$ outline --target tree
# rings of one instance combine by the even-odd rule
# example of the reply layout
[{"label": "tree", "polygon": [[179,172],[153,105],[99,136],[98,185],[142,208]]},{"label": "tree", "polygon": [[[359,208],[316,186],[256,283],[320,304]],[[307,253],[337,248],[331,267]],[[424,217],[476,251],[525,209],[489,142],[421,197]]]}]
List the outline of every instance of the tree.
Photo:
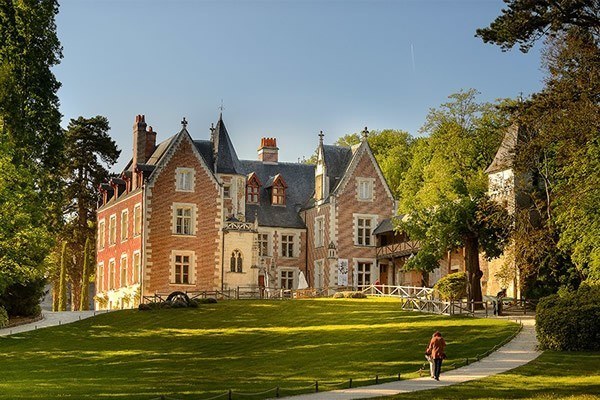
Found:
[{"label": "tree", "polygon": [[477,103],[475,90],[467,90],[448,96],[452,100],[437,109],[432,109],[422,130],[430,135],[417,145],[413,153],[413,162],[400,186],[401,195],[399,211],[407,214],[398,228],[407,232],[411,238],[421,242],[421,248],[417,255],[408,261],[407,268],[428,272],[439,267],[439,261],[449,251],[464,247],[468,284],[468,300],[481,301],[482,297],[480,281],[482,274],[479,267],[479,254],[482,250],[488,259],[499,256],[507,243],[511,224],[507,211],[487,197],[487,176],[484,171],[492,161],[508,122],[507,116],[496,107],[486,103]]},{"label": "tree", "polygon": [[498,44],[505,52],[518,44],[521,51],[526,52],[541,38],[547,35],[554,36],[560,36],[574,28],[586,31],[598,38],[600,34],[600,0],[504,0],[508,7],[502,10],[502,15],[498,16],[487,28],[478,29],[477,34],[484,42]]},{"label": "tree", "polygon": [[84,248],[83,265],[82,280],[80,301],[80,305],[79,310],[89,310],[89,291],[90,275],[90,271],[91,243],[90,238],[87,238],[85,244]]},{"label": "tree", "polygon": [[58,307],[57,311],[66,311],[67,303],[67,268],[68,258],[67,243],[66,241],[62,243],[61,258],[61,263],[59,283],[58,298]]},{"label": "tree", "polygon": [[72,289],[72,303],[76,310],[79,306],[83,279],[85,259],[85,242],[95,243],[95,211],[97,199],[97,186],[110,176],[107,167],[115,164],[118,159],[120,153],[114,141],[108,134],[110,127],[107,119],[103,115],[90,118],[81,117],[71,120],[65,133],[64,146],[65,163],[63,165],[63,173],[65,200],[62,212],[69,218],[66,222],[62,235],[69,240],[70,247],[73,251],[74,262],[68,265],[68,274]]}]

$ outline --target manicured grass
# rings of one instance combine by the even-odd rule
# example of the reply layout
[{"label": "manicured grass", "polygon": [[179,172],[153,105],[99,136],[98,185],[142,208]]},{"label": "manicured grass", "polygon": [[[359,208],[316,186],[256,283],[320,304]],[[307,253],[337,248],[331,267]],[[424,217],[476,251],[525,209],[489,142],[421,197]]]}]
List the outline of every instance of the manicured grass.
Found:
[{"label": "manicured grass", "polygon": [[240,392],[256,392],[276,387],[306,387],[319,380],[321,389],[334,389],[324,383],[369,377],[372,384],[375,375],[390,376],[400,373],[410,376],[424,363],[424,350],[434,330],[442,331],[448,343],[449,363],[484,352],[516,331],[518,325],[501,320],[448,317],[401,312],[396,301],[371,299],[366,300],[331,299],[325,300],[269,301],[231,301],[202,305],[197,309],[175,309],[140,312],[131,310],[109,313],[68,325],[30,332],[0,339],[0,398],[44,399],[62,397],[148,399],[163,395],[184,399],[205,399],[231,388]]},{"label": "manicured grass", "polygon": [[540,357],[528,364],[508,372],[477,381],[462,384],[440,389],[424,391],[384,398],[397,400],[412,399],[418,400],[457,399],[481,399],[492,400],[515,399],[546,400],[552,399],[587,400],[600,400],[600,353],[558,352],[544,352]]}]

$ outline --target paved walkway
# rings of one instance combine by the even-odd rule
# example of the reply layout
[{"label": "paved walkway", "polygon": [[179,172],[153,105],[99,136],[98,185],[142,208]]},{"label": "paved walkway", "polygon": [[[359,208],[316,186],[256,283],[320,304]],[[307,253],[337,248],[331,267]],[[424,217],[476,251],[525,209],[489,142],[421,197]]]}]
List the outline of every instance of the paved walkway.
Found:
[{"label": "paved walkway", "polygon": [[439,388],[474,380],[478,380],[489,376],[505,372],[525,364],[537,358],[542,353],[536,350],[537,342],[534,323],[534,319],[524,319],[523,324],[523,329],[512,341],[482,360],[461,368],[442,373],[438,382],[429,377],[398,381],[377,385],[308,394],[286,397],[287,399],[302,400],[341,400],[364,399]]},{"label": "paved walkway", "polygon": [[0,329],[0,336],[3,336],[25,332],[29,331],[73,322],[94,316],[101,311],[76,311],[54,312],[42,311],[43,319],[38,321],[9,328]]}]

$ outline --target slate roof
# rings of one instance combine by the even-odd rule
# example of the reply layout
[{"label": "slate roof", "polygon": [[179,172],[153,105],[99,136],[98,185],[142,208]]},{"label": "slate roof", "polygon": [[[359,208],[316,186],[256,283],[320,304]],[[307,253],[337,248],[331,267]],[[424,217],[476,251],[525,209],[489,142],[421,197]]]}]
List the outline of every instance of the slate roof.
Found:
[{"label": "slate roof", "polygon": [[493,173],[513,168],[514,160],[515,160],[515,152],[519,134],[520,136],[521,126],[514,124],[508,128],[505,134],[498,150],[492,162],[485,172],[488,173]]},{"label": "slate roof", "polygon": [[399,216],[395,216],[391,218],[387,218],[381,221],[377,227],[373,230],[372,234],[375,235],[385,233],[393,232],[395,229],[395,223],[394,225],[395,220],[400,220],[403,216],[401,215]]},{"label": "slate roof", "polygon": [[243,174],[240,162],[230,139],[221,115],[213,133],[213,139],[217,150],[216,155],[216,173],[233,174]]},{"label": "slate roof", "polygon": [[348,147],[329,145],[323,145],[323,154],[324,160],[327,170],[327,174],[330,184],[329,191],[331,194],[340,181],[352,159],[353,155],[352,149]]},{"label": "slate roof", "polygon": [[196,148],[206,163],[209,169],[214,173],[214,161],[213,146],[210,140],[193,140]]},{"label": "slate roof", "polygon": [[299,212],[302,207],[312,196],[314,192],[314,174],[315,166],[309,164],[289,163],[265,164],[260,161],[248,160],[241,160],[240,165],[246,176],[253,171],[261,182],[268,182],[279,173],[288,184],[286,191],[286,206],[271,205],[271,199],[266,184],[260,187],[259,192],[260,204],[256,205],[246,204],[246,221],[254,222],[255,213],[258,217],[259,226],[301,228],[306,228]]}]

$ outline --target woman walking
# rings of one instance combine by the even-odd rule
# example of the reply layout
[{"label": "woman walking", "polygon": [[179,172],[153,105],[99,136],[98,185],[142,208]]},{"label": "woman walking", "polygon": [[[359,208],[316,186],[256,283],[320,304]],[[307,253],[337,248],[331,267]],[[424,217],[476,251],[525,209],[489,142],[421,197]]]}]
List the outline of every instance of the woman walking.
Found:
[{"label": "woman walking", "polygon": [[433,374],[432,378],[439,381],[439,377],[441,370],[442,361],[446,358],[445,352],[446,343],[440,332],[436,331],[433,335],[431,340],[426,350],[426,354],[433,360]]}]

